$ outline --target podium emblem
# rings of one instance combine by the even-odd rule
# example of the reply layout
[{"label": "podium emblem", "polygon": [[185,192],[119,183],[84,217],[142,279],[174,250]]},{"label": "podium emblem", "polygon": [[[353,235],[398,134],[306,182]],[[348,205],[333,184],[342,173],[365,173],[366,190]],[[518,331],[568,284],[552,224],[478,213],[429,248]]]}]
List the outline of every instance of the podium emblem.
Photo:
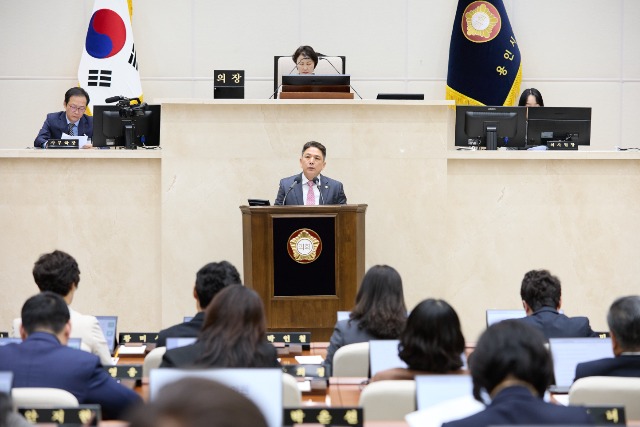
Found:
[{"label": "podium emblem", "polygon": [[309,229],[303,228],[292,233],[288,240],[288,245],[287,249],[290,256],[293,260],[299,263],[304,264],[310,263],[316,260],[320,255],[322,251],[322,242],[320,236],[314,231]]}]

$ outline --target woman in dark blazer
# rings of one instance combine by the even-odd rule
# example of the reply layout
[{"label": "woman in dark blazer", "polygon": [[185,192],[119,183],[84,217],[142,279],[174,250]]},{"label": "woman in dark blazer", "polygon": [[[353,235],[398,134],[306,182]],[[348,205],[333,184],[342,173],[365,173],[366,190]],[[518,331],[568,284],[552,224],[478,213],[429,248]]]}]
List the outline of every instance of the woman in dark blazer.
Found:
[{"label": "woman in dark blazer", "polygon": [[193,367],[204,368],[213,367],[238,368],[257,367],[261,368],[272,367],[280,367],[275,347],[266,340],[266,321],[262,301],[256,292],[241,285],[229,285],[219,292],[209,304],[205,311],[205,320],[198,339],[194,344],[167,351],[163,357],[161,367],[176,367],[180,368]]},{"label": "woman in dark blazer", "polygon": [[364,277],[356,297],[356,304],[348,319],[336,322],[324,364],[330,373],[334,354],[341,347],[345,345],[379,339],[397,339],[404,327],[407,313],[403,293],[402,280],[398,272],[392,267],[385,265],[376,265],[368,270]]}]

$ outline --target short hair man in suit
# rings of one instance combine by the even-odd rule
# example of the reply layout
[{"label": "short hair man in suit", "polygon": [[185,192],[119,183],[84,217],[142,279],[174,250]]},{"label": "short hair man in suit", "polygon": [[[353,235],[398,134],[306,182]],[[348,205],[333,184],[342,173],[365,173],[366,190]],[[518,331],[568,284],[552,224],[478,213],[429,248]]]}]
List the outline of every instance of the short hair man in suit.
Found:
[{"label": "short hair man in suit", "polygon": [[576,379],[591,376],[607,376],[640,377],[640,296],[635,295],[618,298],[610,307],[607,318],[615,358],[606,358],[578,364],[576,368]]},{"label": "short hair man in suit", "polygon": [[346,204],[347,200],[342,183],[320,174],[326,165],[326,149],[324,145],[315,141],[309,141],[303,145],[300,161],[302,173],[281,179],[276,199],[274,205],[325,205]]},{"label": "short hair man in suit", "polygon": [[142,401],[134,391],[119,384],[104,370],[97,356],[67,346],[72,326],[68,306],[62,297],[52,292],[44,291],[28,299],[22,307],[22,324],[20,329],[23,342],[19,344],[9,344],[0,348],[0,370],[14,372],[14,387],[47,387],[67,390],[76,397],[81,404],[101,404],[103,418],[121,418],[123,413],[131,406]]},{"label": "short hair man in suit", "polygon": [[[77,136],[87,135],[90,139],[93,134],[93,118],[84,114],[88,105],[90,100],[89,95],[85,90],[79,87],[73,87],[66,91],[63,103],[64,111],[47,114],[45,121],[34,142],[34,146],[38,148],[46,148],[47,140],[61,138],[63,133],[70,135]],[[89,143],[82,148],[92,148]]]},{"label": "short hair man in suit", "polygon": [[546,338],[585,337],[595,337],[599,336],[591,328],[587,317],[574,317],[570,318],[558,311],[561,306],[561,284],[559,279],[546,270],[533,270],[526,273],[521,283],[521,297],[527,317],[519,320],[540,329]]},{"label": "short hair man in suit", "polygon": [[204,266],[197,272],[195,285],[193,289],[193,295],[196,300],[197,313],[190,321],[178,324],[170,327],[159,332],[156,347],[166,346],[166,340],[170,337],[197,337],[204,322],[204,310],[216,294],[225,287],[232,284],[241,284],[241,278],[239,273],[235,267],[227,261],[209,263]]},{"label": "short hair man in suit", "polygon": [[[78,288],[80,279],[80,272],[77,261],[69,254],[59,250],[41,255],[34,265],[32,274],[40,291],[50,291],[59,295],[70,305]],[[69,308],[72,323],[71,338],[81,338],[82,349],[89,351],[99,357],[103,365],[113,365],[109,348],[99,323],[95,316],[85,315]],[[12,335],[18,337],[21,319],[17,318],[13,322],[13,328]]]}]

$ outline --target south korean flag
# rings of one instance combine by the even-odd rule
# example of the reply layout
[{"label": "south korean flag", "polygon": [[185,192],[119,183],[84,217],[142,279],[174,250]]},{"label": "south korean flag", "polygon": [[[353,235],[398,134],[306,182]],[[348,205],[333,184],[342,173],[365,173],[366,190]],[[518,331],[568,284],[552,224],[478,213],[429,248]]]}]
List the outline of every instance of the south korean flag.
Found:
[{"label": "south korean flag", "polygon": [[114,96],[124,96],[128,98],[138,98],[142,100],[143,94],[140,79],[131,23],[132,9],[131,0],[95,0],[93,12],[89,23],[83,52],[78,71],[78,79],[81,87],[89,93],[91,102],[87,112],[91,114],[91,105],[103,105],[106,98]]}]

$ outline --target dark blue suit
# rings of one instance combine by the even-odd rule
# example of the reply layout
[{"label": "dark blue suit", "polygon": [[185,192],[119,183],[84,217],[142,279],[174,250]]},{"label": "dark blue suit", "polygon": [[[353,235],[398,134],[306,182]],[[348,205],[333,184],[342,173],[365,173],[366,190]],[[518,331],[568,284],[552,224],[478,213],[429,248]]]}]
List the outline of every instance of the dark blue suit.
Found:
[{"label": "dark blue suit", "polygon": [[[40,148],[44,148],[43,145],[47,140],[52,139],[61,138],[62,133],[68,133],[68,125],[65,111],[62,111],[54,113],[49,113],[46,118],[40,131],[34,142],[34,146]],[[78,123],[78,135],[86,135],[90,138],[92,138],[93,132],[93,118],[85,114],[80,119]]]},{"label": "dark blue suit", "polygon": [[33,332],[22,344],[9,344],[0,348],[0,371],[12,371],[14,375],[14,387],[50,387],[64,389],[73,394],[81,404],[89,403],[101,405],[103,417],[108,419],[119,418],[128,407],[143,400],[132,390],[117,383],[103,368],[98,357],[89,353],[62,345],[53,334],[42,332]]},{"label": "dark blue suit", "polygon": [[[290,177],[281,179],[280,182],[277,196],[274,205],[280,205],[284,204],[289,205],[304,205],[302,185],[302,173]],[[320,183],[319,188],[320,194],[319,205],[326,205],[347,204],[347,199],[344,192],[342,183],[332,179],[323,175],[319,175]],[[293,182],[298,178],[298,183],[287,193]],[[285,194],[287,194],[285,199]]]},{"label": "dark blue suit", "polygon": [[552,338],[596,337],[599,335],[591,329],[588,318],[584,317],[574,317],[570,318],[554,309],[550,307],[544,307],[534,312],[532,315],[517,320],[535,327],[541,331],[547,339]]},{"label": "dark blue suit", "polygon": [[578,407],[567,407],[547,403],[532,394],[527,388],[519,386],[513,386],[504,389],[498,393],[484,411],[459,420],[441,424],[444,427],[481,427],[495,425],[542,425],[546,424],[563,425],[594,425],[593,421],[584,408]]},{"label": "dark blue suit", "polygon": [[162,347],[166,346],[167,338],[180,337],[198,337],[204,321],[204,312],[198,312],[190,321],[178,324],[170,327],[159,332],[156,347]]},{"label": "dark blue suit", "polygon": [[597,376],[640,377],[640,355],[621,355],[613,358],[607,358],[581,363],[576,366],[576,380],[584,377]]}]

